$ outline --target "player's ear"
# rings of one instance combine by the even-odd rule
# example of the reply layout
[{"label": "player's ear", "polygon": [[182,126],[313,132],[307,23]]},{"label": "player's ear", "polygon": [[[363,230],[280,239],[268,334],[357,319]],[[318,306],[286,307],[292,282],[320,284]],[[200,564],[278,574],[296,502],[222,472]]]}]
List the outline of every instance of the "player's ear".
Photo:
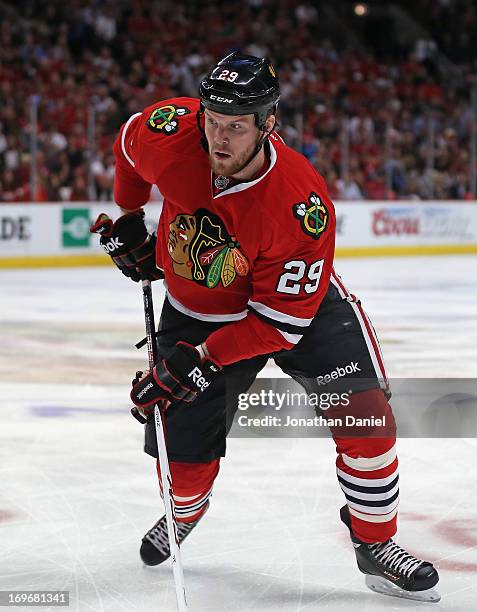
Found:
[{"label": "player's ear", "polygon": [[268,132],[272,131],[276,123],[276,115],[272,114],[266,120],[265,124],[266,128],[266,132]]}]

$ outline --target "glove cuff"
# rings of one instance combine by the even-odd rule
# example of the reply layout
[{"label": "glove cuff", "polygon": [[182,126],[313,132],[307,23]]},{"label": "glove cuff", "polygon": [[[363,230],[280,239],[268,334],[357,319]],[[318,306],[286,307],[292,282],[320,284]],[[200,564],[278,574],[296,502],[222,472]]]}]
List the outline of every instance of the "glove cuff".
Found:
[{"label": "glove cuff", "polygon": [[203,347],[195,347],[188,343],[183,341],[178,341],[176,347],[181,349],[185,353],[197,364],[197,362],[209,373],[213,375],[216,374],[222,370],[222,366],[214,359],[208,355]]}]

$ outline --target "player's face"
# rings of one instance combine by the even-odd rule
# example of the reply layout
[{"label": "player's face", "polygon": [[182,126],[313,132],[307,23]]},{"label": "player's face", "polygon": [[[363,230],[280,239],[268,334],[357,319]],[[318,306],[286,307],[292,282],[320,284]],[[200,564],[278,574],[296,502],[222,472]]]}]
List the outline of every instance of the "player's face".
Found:
[{"label": "player's face", "polygon": [[261,134],[256,125],[253,114],[232,116],[218,113],[205,109],[205,132],[209,148],[209,156],[212,169],[215,174],[226,176],[231,176],[240,171],[253,152]]}]

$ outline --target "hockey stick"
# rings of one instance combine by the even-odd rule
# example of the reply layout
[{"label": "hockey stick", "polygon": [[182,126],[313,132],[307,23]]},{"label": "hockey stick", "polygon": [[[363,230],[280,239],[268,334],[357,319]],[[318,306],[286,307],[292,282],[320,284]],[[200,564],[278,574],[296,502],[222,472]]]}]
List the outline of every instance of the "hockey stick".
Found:
[{"label": "hockey stick", "polygon": [[[161,411],[157,403],[154,409],[154,416],[162,486],[168,534],[176,593],[178,612],[184,612],[188,611],[179,541],[178,537],[172,483],[165,439],[164,428]],[[151,282],[143,279],[142,285],[145,321],[149,367],[153,368],[157,361],[157,346],[155,338],[155,329]]]},{"label": "hockey stick", "polygon": [[[187,612],[187,606],[182,563],[177,528],[172,483],[165,439],[163,422],[160,407],[156,404],[154,408],[154,417],[164,504],[165,510],[169,544],[171,555],[176,593],[178,612]],[[153,368],[158,360],[151,283],[147,280],[142,280],[142,286],[149,368]],[[111,228],[113,223],[107,214],[103,213],[91,227],[90,232],[105,235]],[[133,407],[131,411],[137,419],[137,408]],[[143,345],[142,340],[137,347]]]}]

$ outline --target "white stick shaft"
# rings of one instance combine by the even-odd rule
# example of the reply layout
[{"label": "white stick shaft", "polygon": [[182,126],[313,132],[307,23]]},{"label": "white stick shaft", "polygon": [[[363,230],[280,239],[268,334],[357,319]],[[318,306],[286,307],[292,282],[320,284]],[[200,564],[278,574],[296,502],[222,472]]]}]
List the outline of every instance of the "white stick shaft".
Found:
[{"label": "white stick shaft", "polygon": [[187,612],[188,608],[187,604],[180,547],[177,533],[175,513],[175,508],[169,464],[166,448],[162,418],[160,411],[156,404],[154,412],[159,459],[166,518],[168,531],[168,535],[173,571],[176,593],[178,612]]},{"label": "white stick shaft", "polygon": [[[178,612],[188,612],[182,563],[179,542],[177,532],[177,525],[171,475],[164,432],[164,426],[159,406],[155,405],[154,414],[157,444],[166,519],[176,593]],[[157,346],[155,338],[155,327],[151,285],[149,281],[142,281],[145,320],[149,363],[149,368],[153,368],[157,359]]]}]

